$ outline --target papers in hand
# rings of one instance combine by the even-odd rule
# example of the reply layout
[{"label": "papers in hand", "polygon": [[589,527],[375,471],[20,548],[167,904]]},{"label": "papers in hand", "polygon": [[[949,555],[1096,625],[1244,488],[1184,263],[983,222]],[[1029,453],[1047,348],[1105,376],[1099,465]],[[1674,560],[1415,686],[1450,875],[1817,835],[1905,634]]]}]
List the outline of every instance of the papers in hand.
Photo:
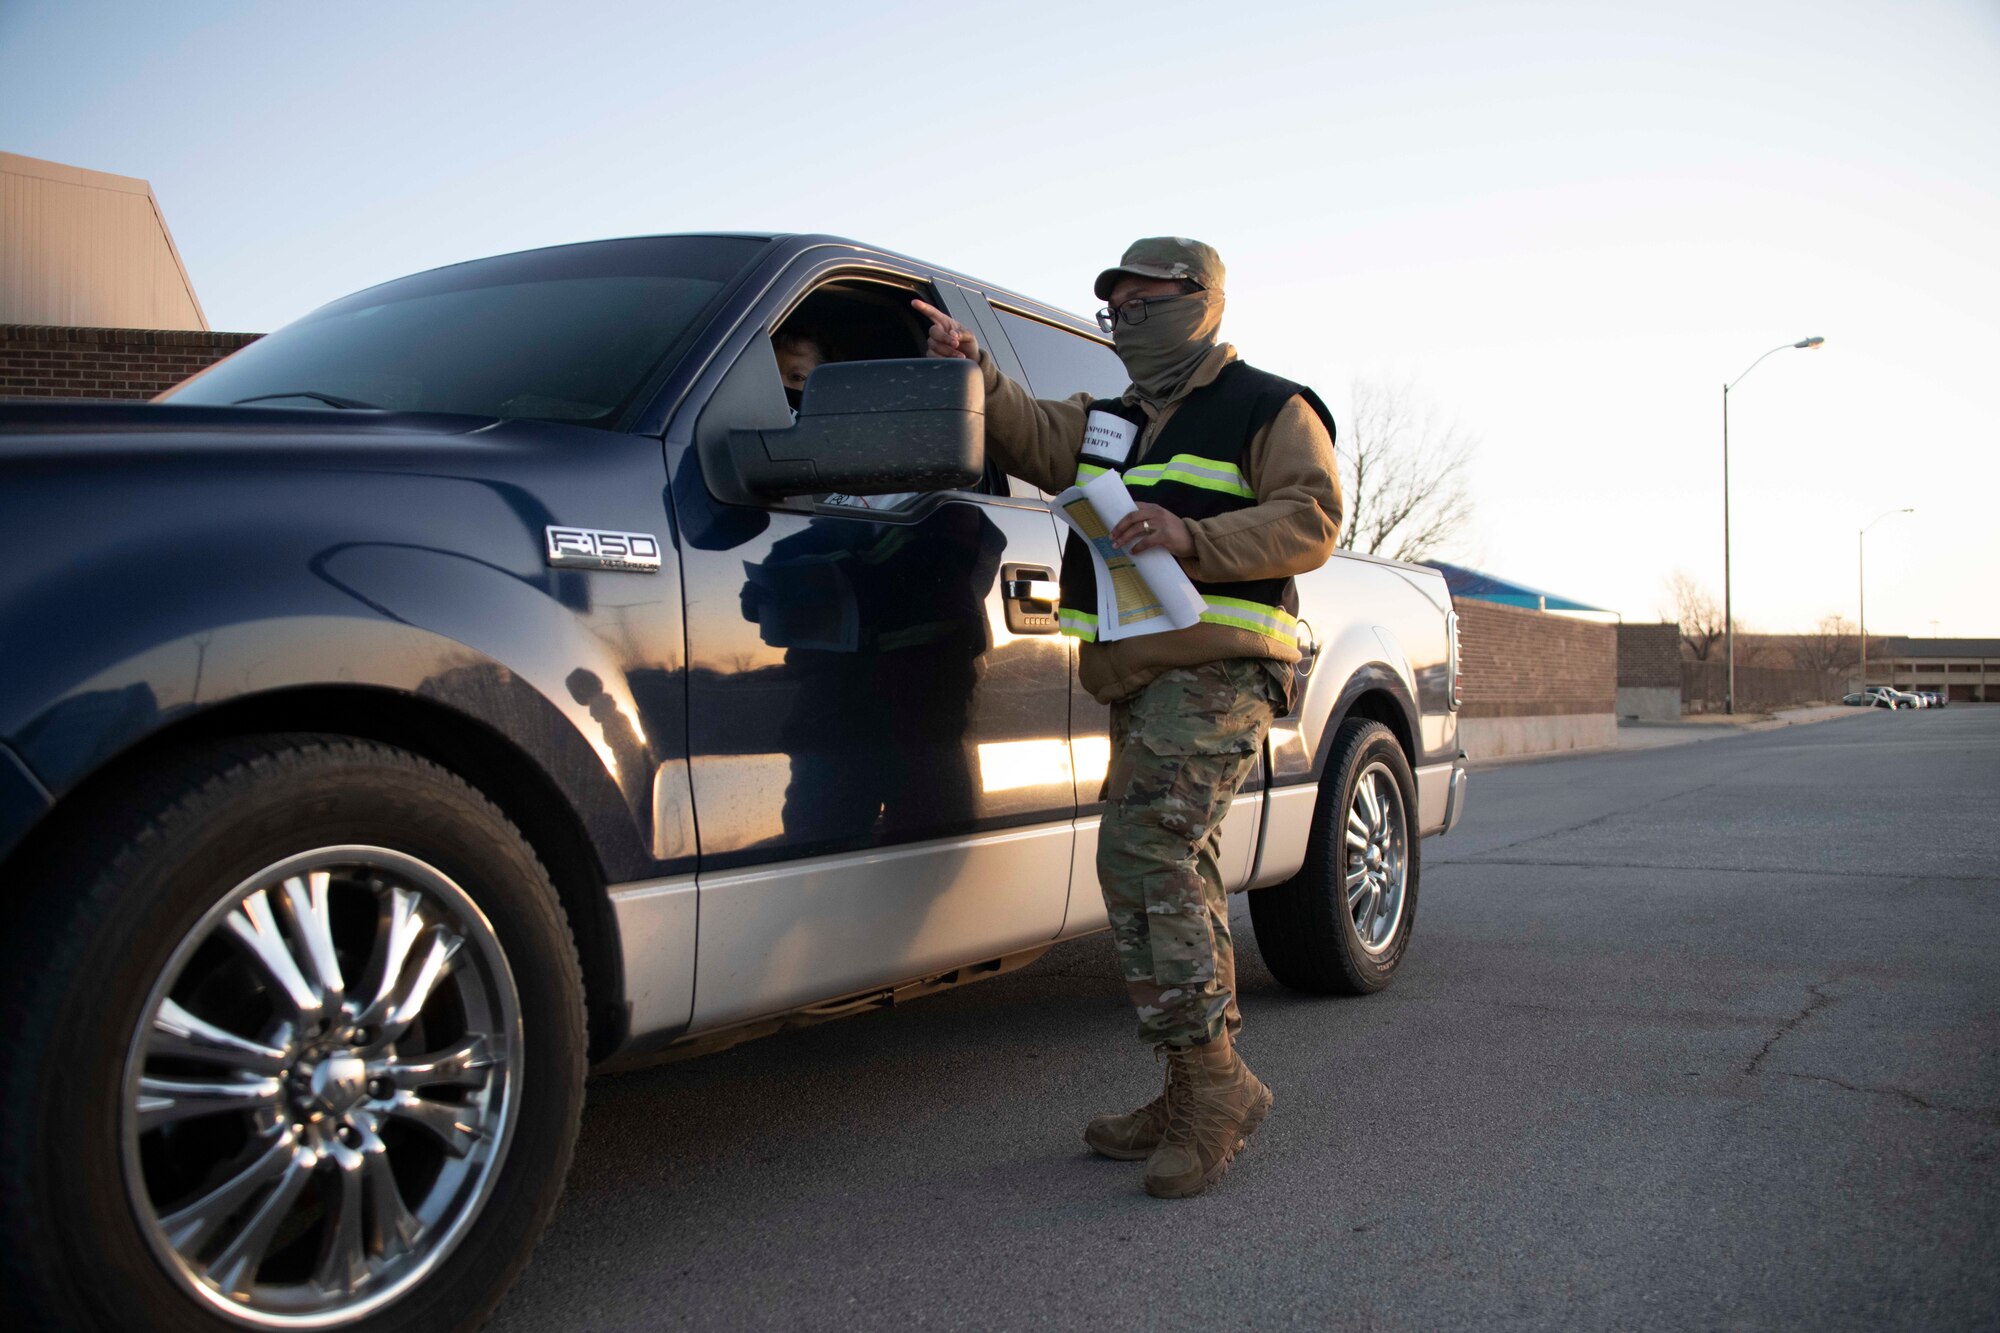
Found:
[{"label": "papers in hand", "polygon": [[1111,541],[1110,532],[1137,507],[1119,473],[1108,471],[1082,486],[1073,486],[1053,499],[1052,510],[1087,543],[1093,561],[1098,603],[1094,608],[1077,607],[1064,610],[1096,614],[1095,637],[1101,642],[1189,627],[1197,622],[1206,604],[1172,555],[1158,546],[1133,555],[1120,550]]}]

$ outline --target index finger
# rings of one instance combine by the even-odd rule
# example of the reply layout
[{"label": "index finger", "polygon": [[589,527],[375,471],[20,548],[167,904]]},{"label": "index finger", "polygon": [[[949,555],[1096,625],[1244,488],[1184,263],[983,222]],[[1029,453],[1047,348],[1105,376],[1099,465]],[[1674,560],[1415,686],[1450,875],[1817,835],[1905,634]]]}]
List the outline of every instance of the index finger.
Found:
[{"label": "index finger", "polygon": [[914,299],[910,302],[916,310],[937,325],[949,329],[957,327],[956,322],[945,314],[921,299]]}]

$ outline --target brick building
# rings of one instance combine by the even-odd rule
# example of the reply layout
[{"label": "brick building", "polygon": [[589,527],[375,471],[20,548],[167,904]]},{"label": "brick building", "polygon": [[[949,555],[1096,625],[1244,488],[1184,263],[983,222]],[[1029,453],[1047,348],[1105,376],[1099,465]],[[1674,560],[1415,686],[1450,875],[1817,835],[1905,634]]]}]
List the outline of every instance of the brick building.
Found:
[{"label": "brick building", "polygon": [[0,324],[0,398],[72,398],[148,400],[261,336],[257,334],[202,331],[72,327]]},{"label": "brick building", "polygon": [[147,181],[0,152],[0,398],[148,399],[245,345],[260,335],[212,332],[150,186]]},{"label": "brick building", "polygon": [[1891,637],[1878,646],[1871,641],[1867,683],[1890,685],[1900,689],[1934,691],[1945,695],[1950,702],[2000,702],[2000,638],[1961,639]]},{"label": "brick building", "polygon": [[1682,712],[1682,640],[1677,623],[1620,623],[1616,628],[1617,664],[1616,687],[1616,712],[1619,717],[1647,721],[1676,721]]},{"label": "brick building", "polygon": [[1617,738],[1617,644],[1614,626],[1468,598],[1454,601],[1460,620],[1463,702],[1460,713],[1461,745],[1475,759],[1614,746]]},{"label": "brick building", "polygon": [[1614,746],[1617,737],[1618,647],[1613,626],[1553,612],[1611,615],[1609,611],[1493,575],[1446,562],[1426,561],[1445,575],[1460,622],[1461,668],[1464,681],[1460,737],[1467,754],[1476,759]]}]

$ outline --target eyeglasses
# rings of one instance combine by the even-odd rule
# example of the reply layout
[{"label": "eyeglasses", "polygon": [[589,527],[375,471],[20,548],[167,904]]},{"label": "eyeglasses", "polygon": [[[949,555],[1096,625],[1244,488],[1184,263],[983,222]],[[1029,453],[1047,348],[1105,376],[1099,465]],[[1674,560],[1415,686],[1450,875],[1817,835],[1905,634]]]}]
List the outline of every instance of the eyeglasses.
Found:
[{"label": "eyeglasses", "polygon": [[1179,293],[1174,295],[1146,298],[1136,298],[1116,307],[1108,307],[1096,313],[1096,320],[1101,330],[1108,335],[1113,333],[1116,325],[1121,319],[1129,326],[1136,326],[1145,322],[1151,305],[1181,300],[1196,293]]}]

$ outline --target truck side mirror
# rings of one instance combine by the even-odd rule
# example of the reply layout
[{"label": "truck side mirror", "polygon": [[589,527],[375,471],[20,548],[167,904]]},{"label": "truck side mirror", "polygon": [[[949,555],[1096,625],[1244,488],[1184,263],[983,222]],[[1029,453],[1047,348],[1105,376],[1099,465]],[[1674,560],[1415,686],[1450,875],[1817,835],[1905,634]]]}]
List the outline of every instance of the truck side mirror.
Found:
[{"label": "truck side mirror", "polygon": [[796,422],[785,429],[731,429],[728,435],[728,455],[743,489],[764,500],[827,492],[862,495],[975,486],[984,472],[983,381],[976,363],[952,357],[831,363],[817,368],[808,380]]}]

